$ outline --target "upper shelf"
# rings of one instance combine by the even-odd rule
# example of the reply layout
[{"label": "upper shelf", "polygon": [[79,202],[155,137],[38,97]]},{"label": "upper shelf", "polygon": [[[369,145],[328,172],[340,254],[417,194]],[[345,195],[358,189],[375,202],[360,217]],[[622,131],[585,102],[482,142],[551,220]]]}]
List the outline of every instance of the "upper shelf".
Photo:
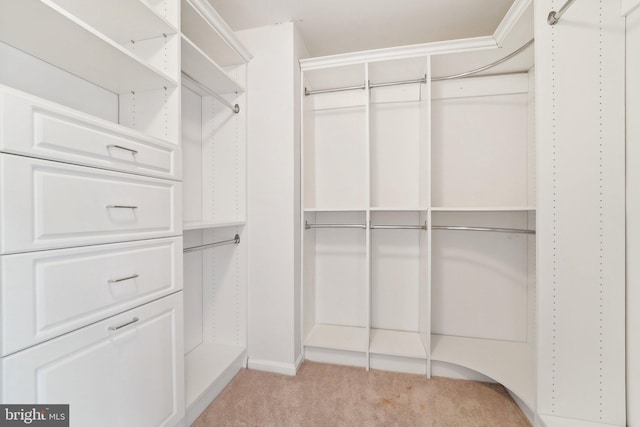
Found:
[{"label": "upper shelf", "polygon": [[0,0],[0,40],[14,47],[115,93],[156,89],[163,87],[177,87],[178,82],[148,64],[143,62],[128,51],[91,27],[50,0]]},{"label": "upper shelf", "polygon": [[73,0],[52,0],[53,2],[99,31],[111,39],[121,44],[149,39],[177,33],[176,27],[163,17],[158,14],[145,0],[103,0],[93,1],[85,0],[81,1]]},{"label": "upper shelf", "polygon": [[183,35],[181,40],[182,58],[182,71],[191,78],[215,93],[220,94],[240,93],[245,90],[227,75],[228,74],[191,41],[187,37]]},{"label": "upper shelf", "polygon": [[198,0],[181,0],[181,28],[184,35],[204,52],[206,56],[222,67],[226,66],[244,64],[251,60],[251,55],[235,37],[234,33],[211,6],[206,1]]}]

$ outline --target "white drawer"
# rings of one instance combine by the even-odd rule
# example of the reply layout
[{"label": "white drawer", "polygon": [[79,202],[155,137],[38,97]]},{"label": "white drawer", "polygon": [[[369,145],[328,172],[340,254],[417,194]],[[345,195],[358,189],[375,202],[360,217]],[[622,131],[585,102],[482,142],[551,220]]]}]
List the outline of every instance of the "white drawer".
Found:
[{"label": "white drawer", "polygon": [[182,289],[182,238],[170,238],[113,244],[0,256],[0,354],[4,356],[74,330]]},{"label": "white drawer", "polygon": [[184,363],[182,333],[182,294],[174,294],[2,359],[2,386],[0,399],[3,403],[70,404],[70,425],[74,427],[128,427],[143,427],[174,426],[184,417]]},{"label": "white drawer", "polygon": [[121,171],[177,180],[181,179],[181,151],[179,147],[124,127],[0,85],[0,150],[7,152]]},{"label": "white drawer", "polygon": [[0,253],[11,253],[131,240],[181,235],[181,184],[174,181],[163,180],[5,154],[0,154]]}]

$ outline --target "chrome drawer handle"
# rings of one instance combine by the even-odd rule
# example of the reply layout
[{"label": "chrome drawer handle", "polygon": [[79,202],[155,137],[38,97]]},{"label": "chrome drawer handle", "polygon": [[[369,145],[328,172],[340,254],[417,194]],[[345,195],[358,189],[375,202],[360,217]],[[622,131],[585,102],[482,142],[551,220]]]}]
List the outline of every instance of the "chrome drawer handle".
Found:
[{"label": "chrome drawer handle", "polygon": [[108,145],[107,148],[115,148],[126,151],[130,152],[133,155],[137,154],[139,152],[136,150],[132,149],[118,145]]},{"label": "chrome drawer handle", "polygon": [[139,206],[129,205],[107,205],[106,208],[123,209],[137,209],[138,207]]},{"label": "chrome drawer handle", "polygon": [[107,281],[110,283],[117,283],[129,280],[134,279],[139,277],[139,274],[133,274],[133,275],[126,277],[118,279],[111,279]]},{"label": "chrome drawer handle", "polygon": [[118,326],[113,326],[108,328],[108,329],[113,331],[118,330],[125,327],[130,325],[139,321],[139,318],[135,317],[130,321],[125,323]]}]

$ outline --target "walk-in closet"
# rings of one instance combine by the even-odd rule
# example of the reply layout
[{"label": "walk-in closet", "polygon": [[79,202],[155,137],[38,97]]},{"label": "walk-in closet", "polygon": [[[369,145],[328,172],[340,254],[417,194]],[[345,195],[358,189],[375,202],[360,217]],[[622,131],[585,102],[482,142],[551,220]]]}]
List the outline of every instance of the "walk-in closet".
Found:
[{"label": "walk-in closet", "polygon": [[[635,184],[639,136],[635,118],[639,106],[640,0],[473,0],[390,3],[380,0],[290,2],[283,0],[0,0],[0,425],[50,414],[72,426],[179,427],[214,425],[296,425],[403,424],[398,407],[435,414],[431,401],[463,418],[436,420],[443,425],[493,425],[488,417],[505,403],[517,421],[536,427],[640,427],[640,365],[636,218],[640,204]],[[466,401],[467,394],[499,396],[499,404]],[[465,392],[452,391],[444,380],[463,380]]]}]

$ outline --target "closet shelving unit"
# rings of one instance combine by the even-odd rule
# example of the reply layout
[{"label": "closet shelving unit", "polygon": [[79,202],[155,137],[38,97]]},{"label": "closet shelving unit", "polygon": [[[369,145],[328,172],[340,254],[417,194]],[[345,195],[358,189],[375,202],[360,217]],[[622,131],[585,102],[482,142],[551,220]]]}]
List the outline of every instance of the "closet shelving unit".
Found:
[{"label": "closet shelving unit", "polygon": [[[31,206],[2,203],[3,227],[19,230],[0,252],[2,266],[14,266],[14,279],[0,281],[3,303],[21,307],[25,322],[4,316],[0,322],[20,338],[21,345],[2,354],[0,394],[2,402],[68,403],[75,407],[74,422],[83,425],[96,425],[95,402],[105,410],[98,423],[115,426],[125,420],[138,425],[177,425],[184,417],[184,374],[182,352],[182,266],[181,210],[180,206],[182,170],[179,131],[179,6],[177,0],[153,1],[42,0],[4,1],[0,1],[0,96],[2,100],[2,139],[0,159],[25,178],[18,180],[2,177],[2,198],[31,191]],[[73,295],[73,308],[59,298],[62,291]],[[30,291],[25,294],[13,286],[31,281]],[[49,294],[57,283],[65,288],[52,299]],[[82,203],[65,203],[65,190]],[[39,322],[45,318],[50,322],[55,312],[55,328]],[[29,238],[26,229],[39,230],[38,238]],[[18,252],[10,248],[20,241],[28,242]],[[113,387],[92,387],[87,384],[107,384]],[[56,236],[43,246],[47,234]],[[8,222],[21,213],[20,221]]]},{"label": "closet shelving unit", "polygon": [[185,252],[185,330],[186,422],[189,426],[242,367],[246,366],[247,349],[246,314],[246,253],[244,241],[244,227],[246,223],[246,105],[244,91],[247,62],[252,58],[206,0],[182,0],[181,26],[183,147],[185,166],[184,226]]},{"label": "closet shelving unit", "polygon": [[[302,60],[304,92],[302,170],[303,230],[303,339],[306,359],[432,375],[453,364],[479,372],[505,385],[530,408],[535,408],[534,342],[535,262],[535,153],[533,133],[533,71],[514,73],[433,82],[431,69],[447,60],[447,55],[427,56],[384,60],[347,65],[311,60]],[[327,224],[361,224],[364,228],[323,228]]]}]

